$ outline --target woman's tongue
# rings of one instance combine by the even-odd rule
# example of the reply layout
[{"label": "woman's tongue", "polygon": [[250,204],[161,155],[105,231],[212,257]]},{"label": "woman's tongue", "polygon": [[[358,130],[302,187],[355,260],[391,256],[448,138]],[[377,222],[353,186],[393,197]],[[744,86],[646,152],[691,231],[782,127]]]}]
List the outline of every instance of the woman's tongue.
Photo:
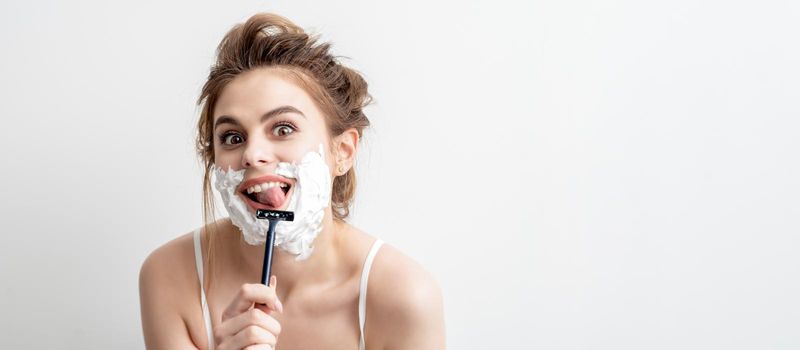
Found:
[{"label": "woman's tongue", "polygon": [[286,196],[282,189],[278,187],[273,187],[263,191],[256,193],[256,197],[258,202],[269,206],[275,208],[281,207],[286,199]]}]

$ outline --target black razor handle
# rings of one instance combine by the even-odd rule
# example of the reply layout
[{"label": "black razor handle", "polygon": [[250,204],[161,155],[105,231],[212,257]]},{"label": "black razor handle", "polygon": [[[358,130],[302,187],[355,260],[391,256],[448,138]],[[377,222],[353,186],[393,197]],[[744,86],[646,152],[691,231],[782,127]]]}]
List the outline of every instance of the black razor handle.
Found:
[{"label": "black razor handle", "polygon": [[269,228],[267,234],[265,246],[265,253],[263,263],[262,273],[261,280],[262,284],[269,286],[269,278],[271,274],[272,257],[274,244],[275,235],[274,232],[277,225],[278,220],[269,220]]},{"label": "black razor handle", "polygon": [[256,212],[257,219],[265,219],[269,220],[269,224],[265,246],[265,252],[261,280],[262,284],[269,286],[269,280],[271,273],[272,258],[275,236],[275,231],[278,221],[293,221],[294,216],[294,212],[288,211],[270,210],[258,209]]}]

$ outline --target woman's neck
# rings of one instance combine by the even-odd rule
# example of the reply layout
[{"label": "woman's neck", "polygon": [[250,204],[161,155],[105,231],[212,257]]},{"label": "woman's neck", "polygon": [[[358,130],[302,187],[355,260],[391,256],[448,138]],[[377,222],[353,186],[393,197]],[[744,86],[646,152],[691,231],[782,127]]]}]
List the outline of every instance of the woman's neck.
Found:
[{"label": "woman's neck", "polygon": [[[278,247],[273,248],[272,274],[276,275],[278,288],[277,292],[280,300],[285,303],[293,296],[293,292],[324,283],[330,283],[336,280],[336,275],[342,273],[342,262],[341,250],[343,233],[346,223],[332,219],[330,208],[328,208],[322,223],[322,230],[312,243],[313,252],[307,259],[300,261],[295,261],[295,255],[289,253]],[[240,255],[241,272],[245,276],[255,276],[251,283],[257,283],[263,270],[264,245],[250,245],[244,241],[238,228],[233,226],[237,243],[235,251]]]}]

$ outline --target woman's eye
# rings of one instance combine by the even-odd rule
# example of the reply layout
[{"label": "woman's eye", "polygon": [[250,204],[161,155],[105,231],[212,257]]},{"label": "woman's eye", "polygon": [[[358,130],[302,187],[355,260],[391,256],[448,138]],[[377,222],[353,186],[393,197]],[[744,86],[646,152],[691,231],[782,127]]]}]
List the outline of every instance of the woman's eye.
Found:
[{"label": "woman's eye", "polygon": [[[242,138],[239,134],[233,133],[223,134],[221,142],[226,145],[233,144],[237,144],[243,142]],[[231,143],[231,142],[235,142],[236,143]]]},{"label": "woman's eye", "polygon": [[294,128],[288,125],[280,125],[273,129],[273,134],[276,136],[286,136],[294,132]]}]

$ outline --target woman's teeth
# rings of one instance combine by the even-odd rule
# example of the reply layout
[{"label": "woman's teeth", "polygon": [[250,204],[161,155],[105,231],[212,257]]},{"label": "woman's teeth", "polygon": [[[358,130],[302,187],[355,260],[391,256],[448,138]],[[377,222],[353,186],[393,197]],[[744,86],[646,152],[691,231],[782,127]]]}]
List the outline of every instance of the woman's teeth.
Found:
[{"label": "woman's teeth", "polygon": [[261,192],[270,188],[275,187],[281,187],[283,188],[288,187],[288,184],[281,182],[268,182],[266,183],[258,184],[247,188],[247,192],[248,194]]}]

